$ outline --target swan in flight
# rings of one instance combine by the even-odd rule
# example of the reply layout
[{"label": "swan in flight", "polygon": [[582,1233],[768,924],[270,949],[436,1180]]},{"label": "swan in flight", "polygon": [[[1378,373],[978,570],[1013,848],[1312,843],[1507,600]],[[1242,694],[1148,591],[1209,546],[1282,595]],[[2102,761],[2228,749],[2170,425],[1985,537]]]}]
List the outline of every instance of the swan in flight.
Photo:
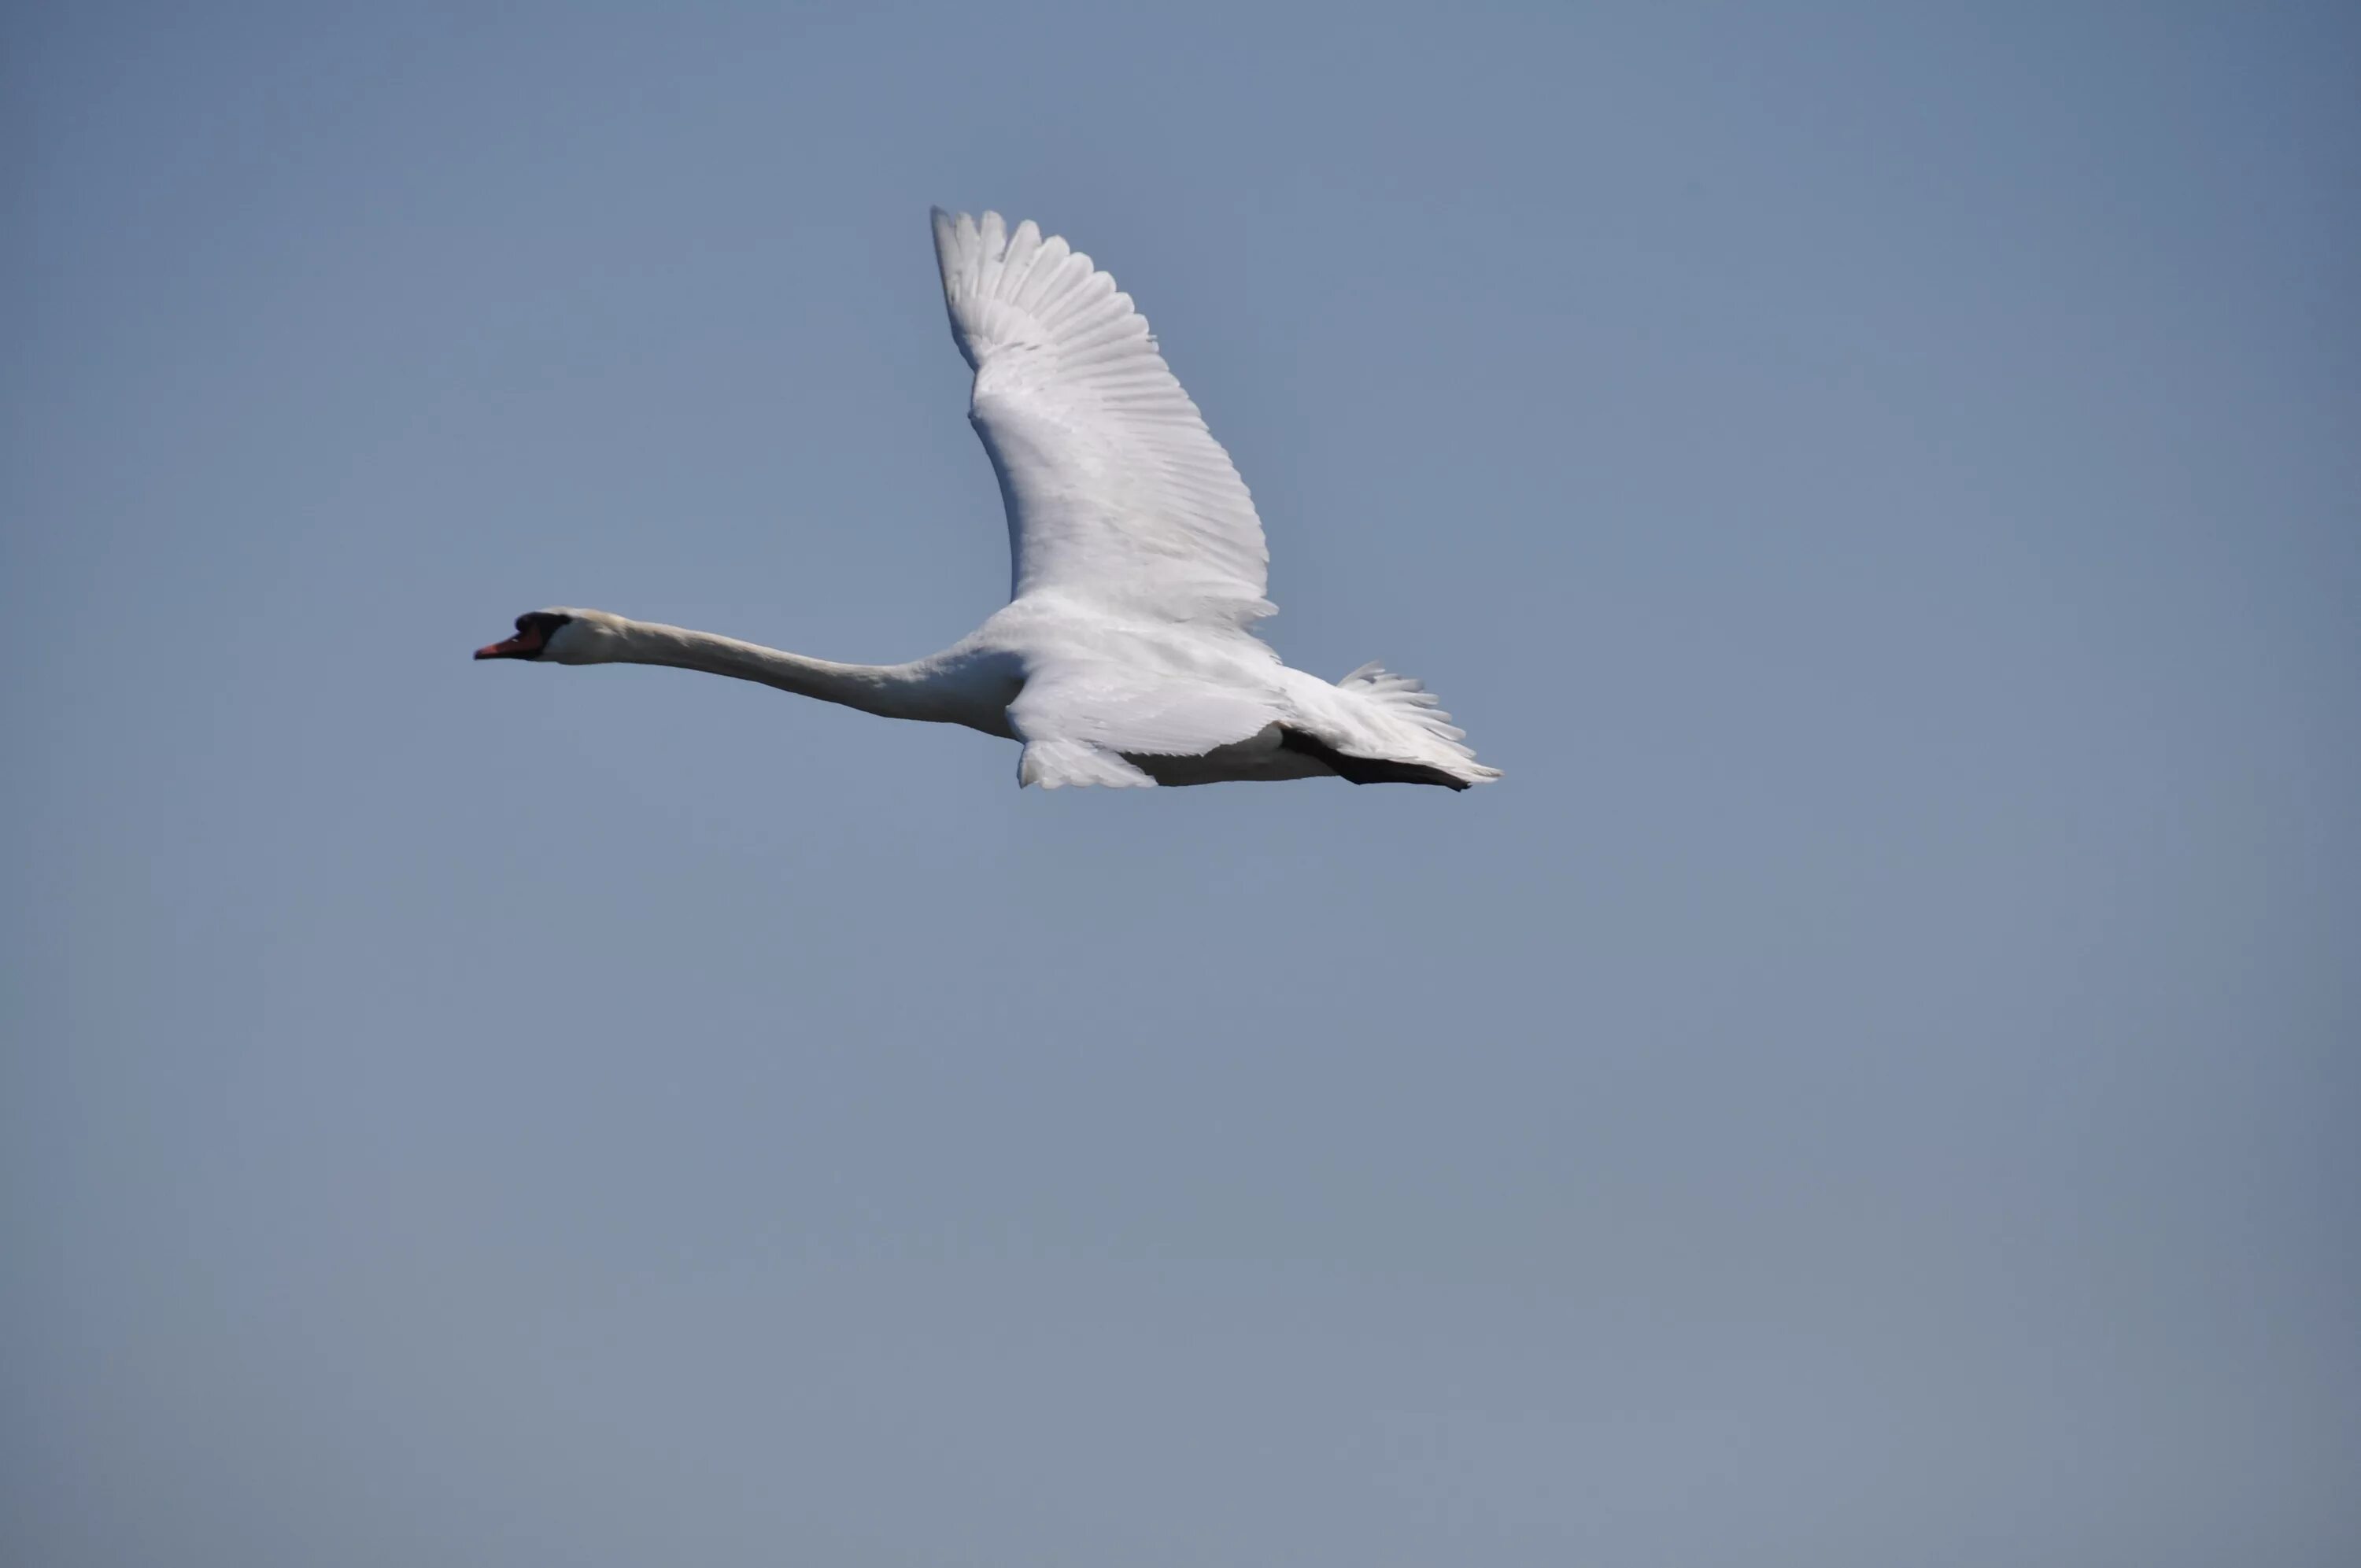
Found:
[{"label": "swan in flight", "polygon": [[1027,221],[1009,230],[998,214],[954,216],[936,209],[933,232],[953,337],[974,373],[970,418],[987,452],[1005,501],[1012,557],[1012,599],[962,641],[928,658],[887,666],[834,663],[716,635],[581,609],[548,609],[517,617],[515,634],[477,651],[476,659],[669,665],[741,678],[888,717],[954,723],[1022,743],[1018,784],[1139,786],[1338,775],[1356,784],[1411,783],[1460,789],[1494,779],[1421,684],[1368,663],[1333,684],[1287,666],[1251,630],[1276,608],[1265,596],[1268,552],[1248,490],[1161,356],[1147,322],[1091,258]]}]

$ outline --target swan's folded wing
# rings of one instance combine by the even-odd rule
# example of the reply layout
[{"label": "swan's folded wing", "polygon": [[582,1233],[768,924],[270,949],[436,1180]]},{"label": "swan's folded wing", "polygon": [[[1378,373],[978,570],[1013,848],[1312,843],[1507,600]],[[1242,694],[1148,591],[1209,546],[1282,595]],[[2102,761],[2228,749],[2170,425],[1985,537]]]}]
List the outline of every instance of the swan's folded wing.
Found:
[{"label": "swan's folded wing", "polygon": [[1245,483],[1161,356],[1146,321],[1091,259],[1025,221],[1011,235],[997,214],[953,216],[937,209],[933,225],[949,313],[959,348],[976,372],[970,414],[992,460],[1006,506],[1012,549],[1012,598],[1050,589],[1159,620],[1245,627],[1274,609],[1266,597],[1268,554],[1262,529]]},{"label": "swan's folded wing", "polygon": [[1155,781],[1126,758],[1137,756],[1196,756],[1249,739],[1284,717],[1275,703],[1229,687],[1175,676],[1144,674],[1117,664],[1075,662],[1036,669],[1006,714],[1024,748],[1018,783],[1055,788],[1064,784],[1148,785]]}]

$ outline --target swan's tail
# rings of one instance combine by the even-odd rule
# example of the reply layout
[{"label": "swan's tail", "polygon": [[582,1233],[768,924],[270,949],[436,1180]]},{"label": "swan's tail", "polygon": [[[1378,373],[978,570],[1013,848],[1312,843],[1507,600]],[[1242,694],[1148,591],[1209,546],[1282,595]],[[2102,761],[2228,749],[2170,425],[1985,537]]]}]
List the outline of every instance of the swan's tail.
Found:
[{"label": "swan's tail", "polygon": [[1451,723],[1451,716],[1440,707],[1440,699],[1415,678],[1392,673],[1373,662],[1357,668],[1336,683],[1338,687],[1373,704],[1389,720],[1418,743],[1419,751],[1436,765],[1466,784],[1488,783],[1501,777],[1500,770],[1477,762],[1471,749],[1464,743],[1465,731]]}]

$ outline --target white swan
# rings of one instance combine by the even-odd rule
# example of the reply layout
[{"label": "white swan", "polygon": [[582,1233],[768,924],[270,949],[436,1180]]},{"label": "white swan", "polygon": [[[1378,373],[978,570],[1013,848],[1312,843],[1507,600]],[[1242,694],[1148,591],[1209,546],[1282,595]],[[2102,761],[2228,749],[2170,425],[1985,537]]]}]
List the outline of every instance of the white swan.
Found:
[{"label": "white swan", "polygon": [[1246,486],[1162,358],[1144,318],[1089,258],[1024,221],[1010,234],[998,214],[954,217],[937,209],[933,229],[953,336],[975,373],[970,417],[990,456],[1005,504],[1013,561],[1012,600],[965,639],[932,657],[887,667],[842,664],[595,610],[555,608],[518,617],[515,635],[477,651],[476,659],[666,664],[746,679],[889,717],[956,723],[1022,742],[1018,784],[1134,786],[1338,775],[1356,783],[1424,783],[1459,789],[1500,776],[1478,762],[1420,683],[1367,664],[1334,685],[1284,665],[1250,627],[1275,608],[1265,597],[1268,549]]}]

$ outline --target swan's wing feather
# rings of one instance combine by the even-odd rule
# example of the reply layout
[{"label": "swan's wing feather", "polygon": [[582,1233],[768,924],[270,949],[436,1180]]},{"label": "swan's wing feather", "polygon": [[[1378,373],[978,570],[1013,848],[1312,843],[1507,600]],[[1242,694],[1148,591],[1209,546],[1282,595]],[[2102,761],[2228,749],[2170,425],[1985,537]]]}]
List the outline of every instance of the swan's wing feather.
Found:
[{"label": "swan's wing feather", "polygon": [[1051,788],[1063,784],[1142,784],[1153,783],[1126,756],[1196,756],[1249,739],[1285,716],[1275,699],[1208,681],[1138,669],[1110,663],[1071,658],[1037,666],[1006,712],[1012,728],[1025,745],[1019,784],[1039,783]]},{"label": "swan's wing feather", "polygon": [[949,313],[958,347],[975,371],[971,414],[1002,488],[1012,543],[1012,598],[1049,590],[1161,620],[1246,627],[1274,609],[1266,597],[1268,551],[1248,489],[1161,356],[1145,319],[1090,258],[1024,221],[1011,234],[997,214],[953,216],[937,209],[933,225]]}]

